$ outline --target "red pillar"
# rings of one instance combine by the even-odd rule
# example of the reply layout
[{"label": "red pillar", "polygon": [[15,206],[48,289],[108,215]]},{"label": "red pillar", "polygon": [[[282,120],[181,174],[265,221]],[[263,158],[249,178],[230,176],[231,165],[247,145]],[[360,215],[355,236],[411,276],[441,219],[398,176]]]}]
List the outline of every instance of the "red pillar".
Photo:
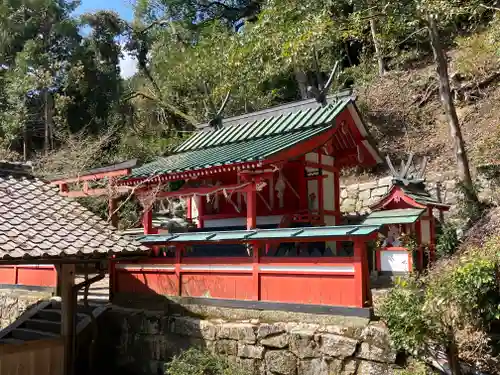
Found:
[{"label": "red pillar", "polygon": [[191,221],[192,219],[192,197],[188,197],[187,199],[186,197],[186,217],[188,221]]},{"label": "red pillar", "polygon": [[259,268],[260,256],[260,249],[257,243],[253,243],[252,246],[253,267],[252,276],[253,282],[254,298],[257,302],[261,299],[260,290],[260,272]]},{"label": "red pillar", "polygon": [[142,221],[144,232],[144,234],[151,234],[153,233],[152,214],[152,209],[148,209],[150,210],[144,212],[143,214]]},{"label": "red pillar", "polygon": [[175,271],[177,283],[176,287],[178,296],[182,295],[181,267],[182,259],[182,253],[185,247],[178,245],[175,248]]},{"label": "red pillar", "polygon": [[366,303],[371,304],[371,295],[368,271],[368,267],[366,245],[365,241],[361,239],[356,239],[354,242],[354,255],[353,259],[354,267],[355,291],[354,289],[355,298],[356,302],[355,303],[356,307],[364,307]]},{"label": "red pillar", "polygon": [[256,201],[257,201],[256,197],[257,197],[255,188],[254,184],[252,184],[247,188],[246,192],[247,198],[247,229],[252,229],[256,228]]}]

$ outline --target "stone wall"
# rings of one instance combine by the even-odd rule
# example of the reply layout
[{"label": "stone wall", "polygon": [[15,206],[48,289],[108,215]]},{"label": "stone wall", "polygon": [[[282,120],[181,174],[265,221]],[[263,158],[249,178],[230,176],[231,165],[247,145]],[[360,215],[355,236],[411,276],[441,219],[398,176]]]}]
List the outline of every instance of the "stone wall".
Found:
[{"label": "stone wall", "polygon": [[[392,177],[387,177],[365,183],[347,185],[341,186],[341,211],[348,214],[363,215],[369,212],[369,206],[380,200],[389,190],[392,185]],[[437,175],[428,178],[426,183],[429,193],[440,201],[454,206],[457,202],[456,178],[454,173],[447,174]],[[482,180],[482,184],[485,189],[482,193],[483,197],[488,197],[489,191]]]},{"label": "stone wall", "polygon": [[[291,322],[266,323],[256,319],[237,321],[226,321],[218,319],[204,319],[182,316],[169,316],[163,312],[141,311],[133,309],[114,308],[107,313],[101,323],[106,333],[104,339],[110,339],[114,337],[116,341],[101,342],[99,352],[106,353],[105,362],[114,364],[118,367],[105,369],[111,373],[155,375],[163,373],[165,363],[175,354],[192,346],[200,347],[225,356],[248,370],[250,374],[261,375],[370,375],[394,374],[396,352],[391,349],[386,329],[383,325],[365,320],[362,324],[318,324]],[[114,359],[110,358],[114,348]]]},{"label": "stone wall", "polygon": [[51,294],[48,292],[34,292],[18,289],[0,289],[0,329],[3,329],[12,323],[21,315],[31,307],[43,300],[50,298]]}]

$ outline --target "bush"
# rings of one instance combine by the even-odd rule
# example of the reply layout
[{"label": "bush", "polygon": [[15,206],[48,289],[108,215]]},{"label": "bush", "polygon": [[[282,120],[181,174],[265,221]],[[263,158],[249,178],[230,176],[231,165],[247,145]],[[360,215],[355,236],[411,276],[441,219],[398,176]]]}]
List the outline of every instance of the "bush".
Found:
[{"label": "bush", "polygon": [[436,251],[439,257],[449,256],[455,253],[458,248],[460,241],[457,234],[457,227],[453,224],[446,224],[441,228],[441,232],[437,235]]},{"label": "bush", "polygon": [[178,356],[174,357],[173,359],[166,367],[165,375],[248,375],[248,372],[234,364],[230,362],[224,357],[212,354],[208,352],[192,348],[183,352]]},{"label": "bush", "polygon": [[479,34],[475,34],[467,37],[458,38],[457,42],[458,48],[458,52],[456,58],[456,65],[459,72],[468,77],[477,78],[485,77],[492,72],[498,69],[500,65],[500,44],[494,33],[495,26],[492,29]]}]

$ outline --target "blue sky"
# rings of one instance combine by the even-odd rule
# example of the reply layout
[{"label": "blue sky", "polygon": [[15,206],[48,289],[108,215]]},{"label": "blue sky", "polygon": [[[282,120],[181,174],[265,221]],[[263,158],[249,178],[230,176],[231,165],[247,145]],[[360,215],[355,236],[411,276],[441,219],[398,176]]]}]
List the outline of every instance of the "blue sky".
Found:
[{"label": "blue sky", "polygon": [[133,17],[133,0],[82,0],[80,7],[78,7],[75,13],[80,14],[88,12],[93,12],[99,10],[111,10],[116,12],[124,19],[130,21]]},{"label": "blue sky", "polygon": [[[111,10],[117,12],[124,20],[131,21],[133,18],[133,0],[82,0],[81,6],[76,9],[75,14],[76,15],[89,12],[94,12],[100,10]],[[121,74],[122,78],[128,78],[134,75],[137,70],[137,61],[129,55],[125,53],[120,62]]]}]

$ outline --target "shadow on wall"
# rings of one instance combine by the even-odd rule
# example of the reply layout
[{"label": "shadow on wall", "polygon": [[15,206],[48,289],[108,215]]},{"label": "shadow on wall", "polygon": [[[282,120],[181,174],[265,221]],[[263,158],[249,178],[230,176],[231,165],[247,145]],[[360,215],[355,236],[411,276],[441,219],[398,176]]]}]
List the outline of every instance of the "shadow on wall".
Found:
[{"label": "shadow on wall", "polygon": [[118,295],[115,299],[116,308],[106,312],[98,322],[99,335],[95,347],[94,361],[95,365],[92,375],[108,375],[112,374],[121,375],[164,374],[164,366],[173,356],[193,346],[209,349],[206,340],[212,340],[216,337],[209,337],[212,333],[203,332],[198,319],[205,318],[188,310],[166,296],[160,295],[138,280],[134,280],[137,285],[133,288],[140,293]]}]

